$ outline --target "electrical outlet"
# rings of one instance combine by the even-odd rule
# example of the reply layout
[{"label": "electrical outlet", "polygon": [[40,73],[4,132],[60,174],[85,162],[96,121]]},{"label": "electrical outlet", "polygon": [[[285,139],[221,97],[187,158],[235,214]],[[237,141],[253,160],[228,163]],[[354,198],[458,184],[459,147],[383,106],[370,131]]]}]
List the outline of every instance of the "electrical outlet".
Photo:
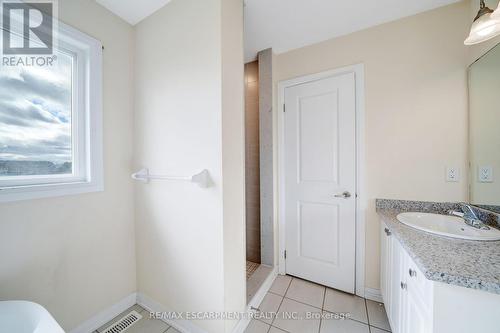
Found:
[{"label": "electrical outlet", "polygon": [[453,167],[448,167],[446,170],[446,181],[449,182],[459,182],[460,180],[460,172],[459,168]]},{"label": "electrical outlet", "polygon": [[493,182],[493,168],[490,166],[480,166],[478,169],[478,181],[481,183],[489,183]]}]

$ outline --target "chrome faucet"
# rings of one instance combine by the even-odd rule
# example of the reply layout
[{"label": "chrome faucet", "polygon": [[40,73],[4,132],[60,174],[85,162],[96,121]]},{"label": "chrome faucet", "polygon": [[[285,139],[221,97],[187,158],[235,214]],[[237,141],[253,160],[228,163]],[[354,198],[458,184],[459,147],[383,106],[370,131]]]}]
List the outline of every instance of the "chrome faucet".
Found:
[{"label": "chrome faucet", "polygon": [[489,230],[490,228],[484,223],[479,219],[472,207],[468,204],[464,203],[459,204],[461,211],[462,209],[462,213],[451,210],[449,211],[449,215],[453,215],[462,217],[465,221],[466,224],[477,229],[484,230]]}]

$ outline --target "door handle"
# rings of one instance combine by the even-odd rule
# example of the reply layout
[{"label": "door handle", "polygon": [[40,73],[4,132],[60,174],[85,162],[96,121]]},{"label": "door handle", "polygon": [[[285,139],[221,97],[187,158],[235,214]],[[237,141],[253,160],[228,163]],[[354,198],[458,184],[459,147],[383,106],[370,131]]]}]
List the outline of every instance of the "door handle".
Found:
[{"label": "door handle", "polygon": [[347,191],[346,191],[341,194],[334,195],[334,197],[338,198],[342,198],[347,199],[351,197],[351,193]]}]

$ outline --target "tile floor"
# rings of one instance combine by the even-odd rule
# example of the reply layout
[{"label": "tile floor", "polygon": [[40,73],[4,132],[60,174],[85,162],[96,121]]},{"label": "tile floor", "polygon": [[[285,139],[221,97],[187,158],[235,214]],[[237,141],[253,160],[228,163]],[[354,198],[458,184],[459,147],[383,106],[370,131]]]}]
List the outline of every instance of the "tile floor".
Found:
[{"label": "tile floor", "polygon": [[[391,331],[383,305],[378,303],[331,289],[306,281],[288,276],[278,276],[259,307],[261,312],[274,312],[278,315],[274,318],[262,317],[251,321],[245,333],[386,333]],[[98,329],[95,333],[101,333],[112,324],[133,310],[138,312],[144,317],[128,329],[126,333],[180,333],[177,330],[160,320],[150,319],[149,312],[138,305],[135,305]],[[322,318],[303,320],[284,318],[283,313],[302,313],[323,314]],[[350,313],[350,319],[340,320],[325,316],[330,313]]]},{"label": "tile floor", "polygon": [[260,264],[249,261],[246,261],[246,279],[248,280],[252,275],[258,268],[260,265]]},{"label": "tile floor", "polygon": [[[277,313],[276,318],[269,318],[263,317],[252,320],[245,333],[359,333],[384,333],[391,332],[384,306],[378,303],[328,288],[306,281],[288,276],[278,276],[259,308],[262,313],[271,312]],[[314,313],[317,318],[304,320],[284,318],[283,313],[294,312],[299,314]],[[340,320],[332,318],[331,313],[350,313],[350,319]],[[324,315],[319,318],[320,313]]]},{"label": "tile floor", "polygon": [[135,305],[122,313],[106,324],[101,327],[93,333],[100,333],[104,331],[116,321],[120,319],[131,311],[134,310],[141,314],[143,318],[126,330],[126,333],[180,333],[179,331],[170,326],[164,322],[160,320],[154,319],[150,319],[149,311],[146,310],[139,305]]}]

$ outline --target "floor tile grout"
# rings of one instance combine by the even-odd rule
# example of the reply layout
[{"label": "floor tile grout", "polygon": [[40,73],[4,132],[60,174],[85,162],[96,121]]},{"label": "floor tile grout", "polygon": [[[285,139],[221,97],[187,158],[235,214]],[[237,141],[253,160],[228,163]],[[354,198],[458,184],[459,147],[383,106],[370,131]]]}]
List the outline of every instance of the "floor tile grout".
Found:
[{"label": "floor tile grout", "polygon": [[370,331],[371,329],[371,328],[375,328],[384,332],[390,333],[392,332],[385,329],[381,328],[380,328],[376,326],[372,325],[370,325]]},{"label": "floor tile grout", "polygon": [[327,292],[326,286],[324,292],[323,296],[323,300],[321,309],[324,310],[324,306],[326,298],[326,290]]},{"label": "floor tile grout", "polygon": [[288,333],[290,332],[282,328],[272,325],[269,326],[271,326],[270,329],[272,327],[280,330],[284,332]]},{"label": "floor tile grout", "polygon": [[370,325],[370,326],[386,332],[389,332],[391,331],[387,331],[387,329],[386,328],[382,328],[375,325]]},{"label": "floor tile grout", "polygon": [[271,324],[269,331],[271,328],[274,328],[287,333],[291,333],[290,332],[276,326],[272,326]]},{"label": "floor tile grout", "polygon": [[[348,318],[344,320],[349,320],[357,322],[363,324],[367,326],[368,326],[370,325],[366,322],[363,322],[363,321],[351,318]],[[335,314],[336,313],[328,310],[322,310],[331,314]]]},{"label": "floor tile grout", "polygon": [[307,303],[293,299],[288,297],[283,297],[289,300],[291,300],[298,303],[312,307],[319,310],[323,310],[323,309],[316,307],[318,306],[311,305]]},{"label": "floor tile grout", "polygon": [[[367,317],[368,324],[370,327],[370,320],[369,316],[370,317],[368,312],[367,303],[366,299],[364,299],[365,309]],[[370,331],[371,333],[371,328]]]},{"label": "floor tile grout", "polygon": [[281,297],[285,297],[284,296],[276,293],[276,292],[269,291],[267,292]]},{"label": "floor tile grout", "polygon": [[[281,307],[285,298],[283,295],[279,307],[278,305],[278,309],[276,315],[271,322],[271,325],[269,326],[273,326],[274,321],[275,322],[277,315],[278,314]],[[284,295],[286,295],[293,279],[294,278],[291,278],[287,287],[284,293]],[[276,279],[275,280],[276,282]]]},{"label": "floor tile grout", "polygon": [[289,289],[294,278],[295,277],[291,277],[291,278],[287,287],[285,291],[285,293],[284,298],[288,292]]},{"label": "floor tile grout", "polygon": [[321,308],[322,312],[321,311],[321,316],[319,328],[318,333],[321,333],[321,329],[323,321],[323,318],[322,318],[324,310],[324,306],[326,297],[326,292],[327,290],[325,286],[323,296],[323,300]]}]

